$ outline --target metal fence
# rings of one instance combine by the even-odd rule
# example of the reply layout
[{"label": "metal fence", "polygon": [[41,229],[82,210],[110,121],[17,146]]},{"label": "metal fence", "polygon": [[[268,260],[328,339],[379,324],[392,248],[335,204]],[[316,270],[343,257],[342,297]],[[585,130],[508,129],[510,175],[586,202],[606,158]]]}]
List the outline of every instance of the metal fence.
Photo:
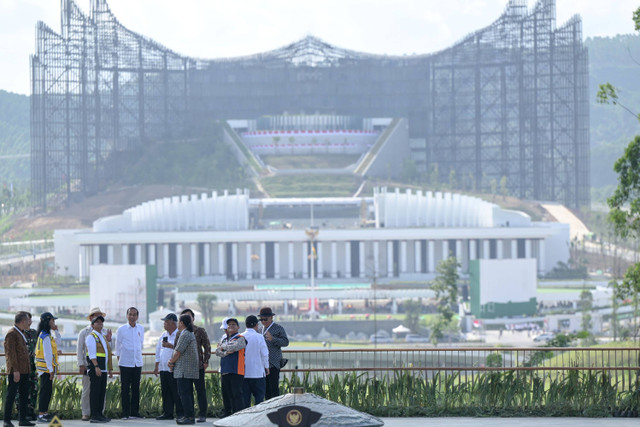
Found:
[{"label": "metal fence", "polygon": [[[618,389],[625,390],[638,382],[640,374],[640,347],[613,348],[548,348],[544,347],[522,348],[416,348],[283,350],[283,356],[289,360],[282,372],[284,376],[302,375],[308,373],[326,377],[339,374],[356,372],[371,376],[392,375],[397,372],[409,372],[429,378],[439,372],[446,375],[458,374],[460,381],[474,381],[478,375],[488,372],[533,371],[551,380],[564,378],[571,371],[594,371],[607,372]],[[63,353],[60,357],[60,375],[78,375],[76,353]],[[143,374],[148,375],[154,374],[155,353],[144,352]],[[219,368],[219,358],[212,356],[206,373],[217,373]],[[0,354],[0,366],[5,367],[4,354]],[[117,373],[117,363],[114,359],[114,369]]]}]

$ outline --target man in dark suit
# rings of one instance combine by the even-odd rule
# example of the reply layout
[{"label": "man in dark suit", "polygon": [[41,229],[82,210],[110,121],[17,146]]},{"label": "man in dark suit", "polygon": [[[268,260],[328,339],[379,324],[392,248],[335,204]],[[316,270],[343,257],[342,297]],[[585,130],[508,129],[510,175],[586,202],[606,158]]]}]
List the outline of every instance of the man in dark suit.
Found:
[{"label": "man in dark suit", "polygon": [[20,426],[35,426],[35,424],[27,420],[28,411],[29,387],[30,360],[26,337],[24,331],[29,330],[31,323],[31,319],[27,312],[19,312],[14,319],[14,327],[6,334],[4,343],[8,386],[4,404],[4,420],[3,427],[13,427],[11,421],[11,417],[13,406],[17,392],[20,391],[19,402]]}]

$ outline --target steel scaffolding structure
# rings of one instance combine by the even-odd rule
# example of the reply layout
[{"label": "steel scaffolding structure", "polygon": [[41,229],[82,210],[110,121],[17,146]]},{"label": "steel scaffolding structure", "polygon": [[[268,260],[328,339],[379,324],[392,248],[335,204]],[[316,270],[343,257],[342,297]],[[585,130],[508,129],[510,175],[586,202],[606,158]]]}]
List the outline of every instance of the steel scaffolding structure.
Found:
[{"label": "steel scaffolding structure", "polygon": [[556,29],[555,0],[540,0],[529,10],[526,0],[510,0],[503,14],[493,24],[470,35],[446,50],[431,54],[406,56],[374,55],[338,48],[311,36],[281,48],[255,55],[228,59],[198,60],[184,57],[122,26],[109,10],[106,0],[92,0],[88,16],[71,0],[62,0],[62,32],[57,34],[43,23],[38,23],[36,52],[32,57],[32,191],[36,207],[45,208],[50,201],[98,192],[117,172],[123,156],[151,144],[184,140],[201,134],[207,120],[249,118],[288,113],[355,115],[365,117],[406,117],[409,121],[411,138],[424,142],[413,154],[419,166],[444,183],[454,176],[460,185],[486,191],[503,179],[511,195],[524,198],[560,201],[573,208],[589,204],[589,162],[588,55],[583,43],[579,16]]}]

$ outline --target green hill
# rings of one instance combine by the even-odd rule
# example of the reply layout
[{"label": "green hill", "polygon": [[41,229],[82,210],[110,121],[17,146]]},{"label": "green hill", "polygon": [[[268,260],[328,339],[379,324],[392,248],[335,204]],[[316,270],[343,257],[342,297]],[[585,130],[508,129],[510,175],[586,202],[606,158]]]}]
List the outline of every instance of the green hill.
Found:
[{"label": "green hill", "polygon": [[19,187],[27,188],[30,178],[30,161],[28,157],[13,158],[12,156],[30,154],[30,97],[0,90],[0,183],[7,186],[10,182]]}]

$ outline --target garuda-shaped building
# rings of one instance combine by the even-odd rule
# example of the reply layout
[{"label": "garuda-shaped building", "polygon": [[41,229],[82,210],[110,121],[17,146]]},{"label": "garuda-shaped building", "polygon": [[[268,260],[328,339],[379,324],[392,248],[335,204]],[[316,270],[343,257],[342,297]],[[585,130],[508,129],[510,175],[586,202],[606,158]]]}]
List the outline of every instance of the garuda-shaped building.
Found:
[{"label": "garuda-shaped building", "polygon": [[438,173],[440,182],[447,182],[453,171],[458,182],[485,192],[505,178],[509,194],[528,199],[557,200],[573,208],[589,204],[589,161],[588,56],[582,41],[580,17],[574,17],[562,26],[556,27],[555,0],[540,0],[530,9],[526,0],[509,0],[503,14],[491,25],[469,35],[451,47],[436,53],[406,56],[375,55],[338,48],[311,36],[279,49],[245,57],[204,60],[185,57],[121,25],[103,0],[92,0],[90,13],[83,12],[72,0],[62,0],[62,30],[59,34],[40,21],[37,27],[37,47],[32,59],[32,192],[37,206],[44,208],[52,197],[59,199],[93,193],[102,189],[124,155],[152,144],[185,140],[201,135],[204,123],[212,119],[250,119],[287,112],[367,117],[407,118],[413,158],[421,170]]}]

